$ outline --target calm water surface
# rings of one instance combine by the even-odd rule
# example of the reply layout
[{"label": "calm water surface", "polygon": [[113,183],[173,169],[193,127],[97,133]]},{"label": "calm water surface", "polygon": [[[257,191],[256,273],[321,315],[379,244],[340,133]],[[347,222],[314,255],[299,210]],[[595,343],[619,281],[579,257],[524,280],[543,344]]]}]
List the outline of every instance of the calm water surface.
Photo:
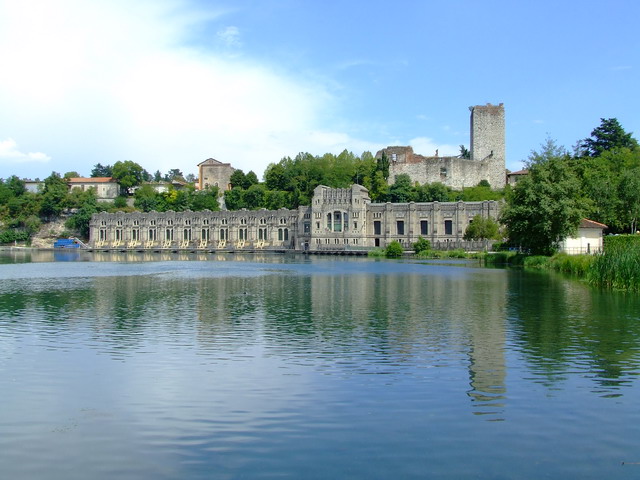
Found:
[{"label": "calm water surface", "polygon": [[0,252],[0,477],[10,479],[338,478],[619,479],[640,478],[640,425],[640,299],[636,296],[594,290],[576,281],[553,275],[415,262],[332,257],[208,255],[179,256],[107,254]]}]

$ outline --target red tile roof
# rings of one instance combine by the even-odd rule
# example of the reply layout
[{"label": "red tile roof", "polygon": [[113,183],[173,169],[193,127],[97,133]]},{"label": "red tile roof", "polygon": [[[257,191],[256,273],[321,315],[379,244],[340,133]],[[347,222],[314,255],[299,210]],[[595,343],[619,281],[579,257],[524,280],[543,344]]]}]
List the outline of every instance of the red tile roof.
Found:
[{"label": "red tile roof", "polygon": [[74,177],[67,179],[67,183],[115,183],[116,181],[111,177]]},{"label": "red tile roof", "polygon": [[604,229],[608,228],[608,226],[604,224],[594,221],[587,219],[582,219],[580,223],[580,228],[595,228]]}]

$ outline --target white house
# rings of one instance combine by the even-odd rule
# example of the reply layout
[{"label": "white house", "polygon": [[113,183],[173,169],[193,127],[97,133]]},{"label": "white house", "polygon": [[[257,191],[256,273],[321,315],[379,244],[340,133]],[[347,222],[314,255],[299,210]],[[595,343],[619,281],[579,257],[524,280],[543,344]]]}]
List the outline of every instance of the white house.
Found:
[{"label": "white house", "polygon": [[607,228],[607,225],[586,219],[582,219],[579,226],[576,236],[566,238],[560,245],[560,251],[571,255],[595,253],[602,251],[603,247],[603,231]]}]

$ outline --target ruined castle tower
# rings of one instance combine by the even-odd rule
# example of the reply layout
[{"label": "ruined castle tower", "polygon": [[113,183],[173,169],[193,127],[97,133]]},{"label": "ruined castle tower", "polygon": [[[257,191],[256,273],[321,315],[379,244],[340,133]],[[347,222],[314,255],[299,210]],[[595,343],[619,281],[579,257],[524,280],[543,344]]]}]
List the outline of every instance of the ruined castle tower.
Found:
[{"label": "ruined castle tower", "polygon": [[376,153],[376,158],[381,158],[384,153],[390,161],[389,176],[389,184],[394,183],[397,175],[408,174],[412,181],[421,184],[439,182],[457,190],[478,185],[480,181],[487,180],[493,189],[503,189],[506,183],[505,128],[504,106],[501,102],[498,106],[490,104],[469,107],[471,112],[470,120],[471,158],[469,159],[458,156],[440,156],[437,150],[433,156],[417,155],[410,146],[390,146]]},{"label": "ruined castle tower", "polygon": [[476,162],[486,163],[486,178],[493,188],[504,188],[506,179],[505,170],[506,157],[505,152],[505,116],[503,102],[496,106],[489,103],[487,105],[469,107],[471,112],[470,123],[470,143],[471,159]]}]

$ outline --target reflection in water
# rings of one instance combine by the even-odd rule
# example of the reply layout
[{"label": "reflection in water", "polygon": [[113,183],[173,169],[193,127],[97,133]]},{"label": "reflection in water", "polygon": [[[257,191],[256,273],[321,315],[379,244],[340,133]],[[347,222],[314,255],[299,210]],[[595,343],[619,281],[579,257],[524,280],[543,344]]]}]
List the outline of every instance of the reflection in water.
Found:
[{"label": "reflection in water", "polygon": [[[464,464],[506,479],[519,465],[533,465],[523,478],[539,478],[541,457],[554,478],[589,477],[589,470],[573,470],[585,454],[619,456],[634,442],[640,421],[635,404],[640,353],[640,301],[634,297],[596,291],[563,277],[512,271],[353,259],[277,256],[126,254],[84,255],[77,262],[25,261],[23,257],[0,265],[0,384],[5,408],[0,412],[0,462],[16,475],[28,464],[44,469],[48,461],[73,450],[84,454],[58,463],[61,473],[49,478],[73,478],[74,468],[93,477],[136,476],[147,478],[210,477],[212,471],[228,476],[302,476],[311,461],[318,463],[319,477],[334,478],[353,470],[368,478],[411,477],[427,471],[440,478],[459,478],[467,473]],[[30,461],[18,444],[29,444],[48,452],[44,462]],[[607,448],[584,443],[589,438],[606,439]],[[601,421],[600,411],[607,411],[607,423]]]}]

